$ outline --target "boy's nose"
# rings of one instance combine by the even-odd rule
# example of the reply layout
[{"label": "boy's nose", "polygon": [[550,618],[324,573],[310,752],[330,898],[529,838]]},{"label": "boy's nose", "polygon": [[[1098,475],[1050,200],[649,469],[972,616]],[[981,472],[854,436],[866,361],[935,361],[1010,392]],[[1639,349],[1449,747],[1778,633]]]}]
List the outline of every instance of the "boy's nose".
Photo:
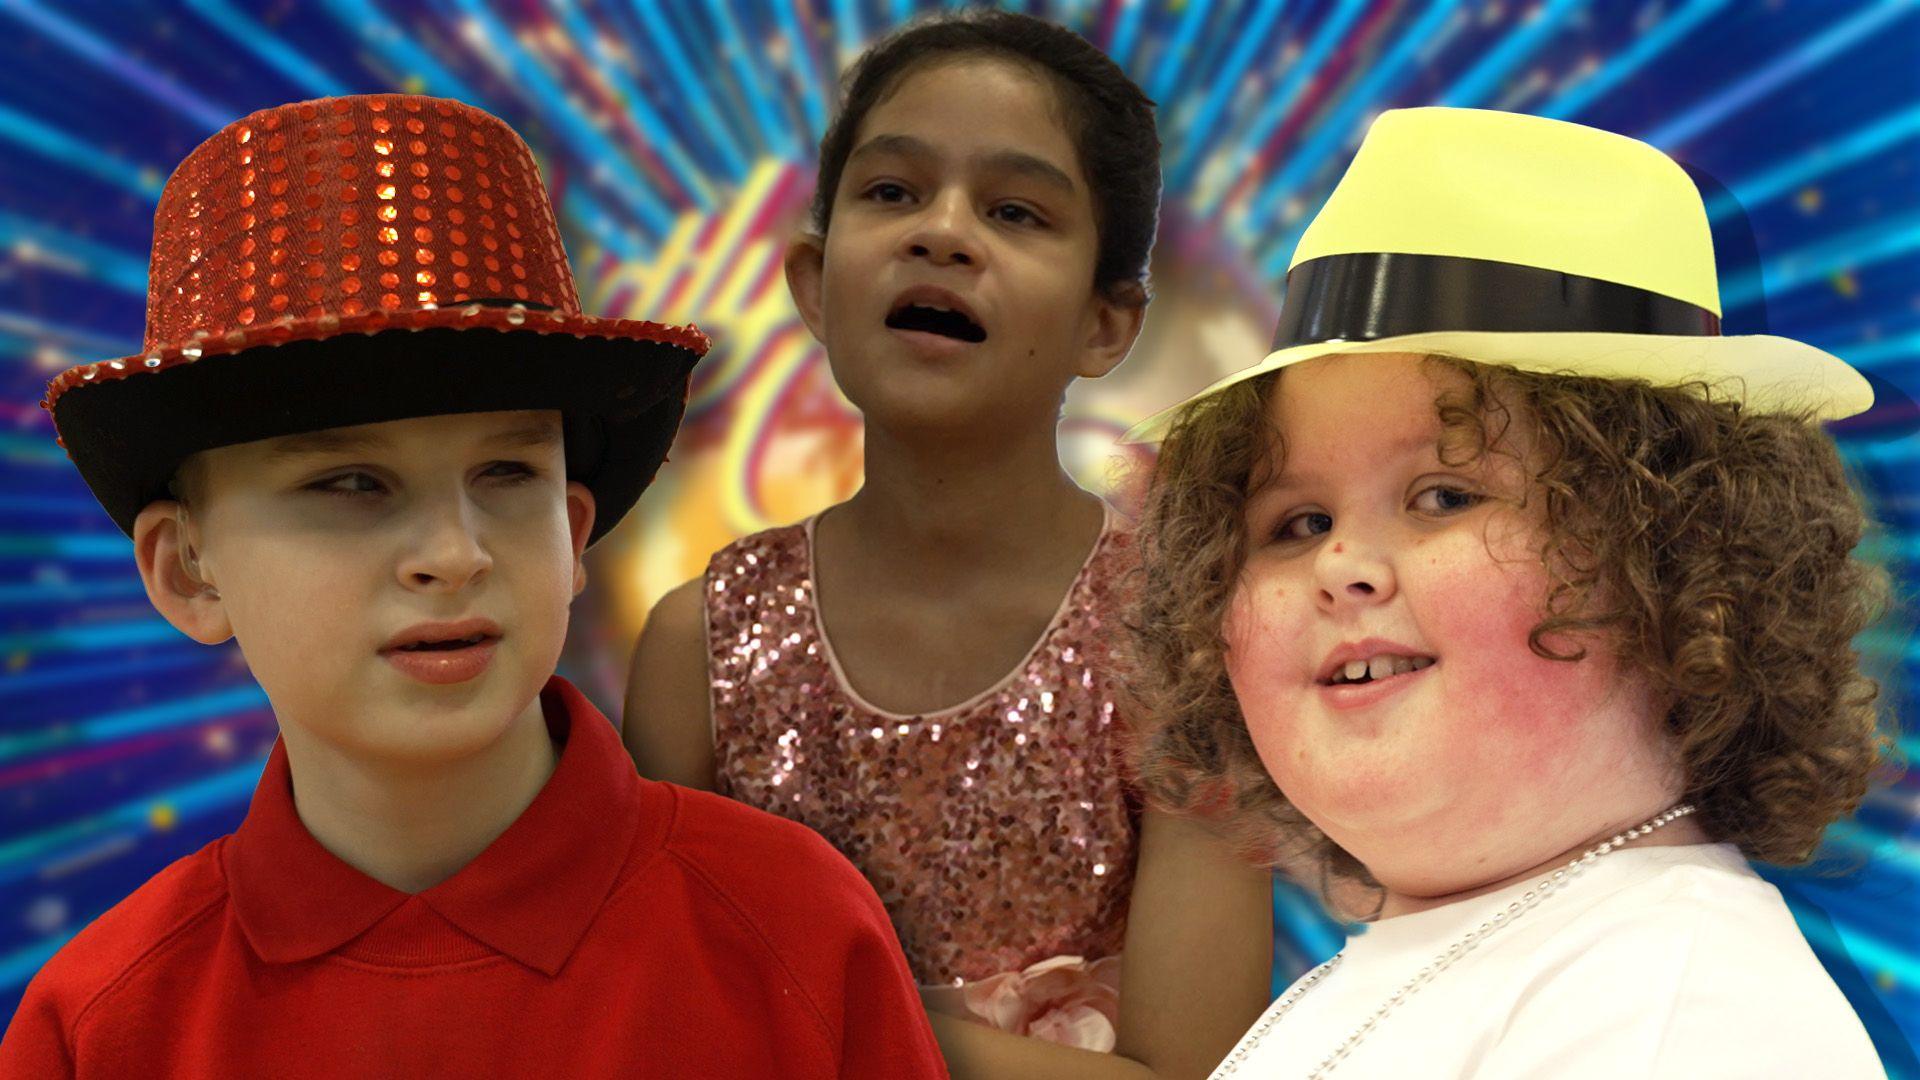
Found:
[{"label": "boy's nose", "polygon": [[438,591],[457,591],[478,581],[491,569],[493,559],[481,539],[476,515],[465,499],[452,499],[424,512],[416,520],[412,530],[413,540],[399,568],[402,583],[411,588]]}]

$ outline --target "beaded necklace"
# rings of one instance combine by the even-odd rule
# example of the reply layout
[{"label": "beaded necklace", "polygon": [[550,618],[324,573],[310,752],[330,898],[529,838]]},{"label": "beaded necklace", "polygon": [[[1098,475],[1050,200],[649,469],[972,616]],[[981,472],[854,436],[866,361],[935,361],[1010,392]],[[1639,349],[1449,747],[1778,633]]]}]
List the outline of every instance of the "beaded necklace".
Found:
[{"label": "beaded necklace", "polygon": [[[1317,1080],[1333,1070],[1395,1008],[1485,939],[1538,905],[1543,899],[1564,887],[1602,856],[1679,818],[1695,812],[1693,804],[1679,804],[1640,825],[1613,836],[1538,882],[1535,886],[1433,959],[1376,1009],[1309,1073],[1309,1080]],[[1308,992],[1338,966],[1344,955],[1344,950],[1314,969],[1274,1005],[1212,1074],[1215,1079],[1232,1075],[1284,1015]]]}]

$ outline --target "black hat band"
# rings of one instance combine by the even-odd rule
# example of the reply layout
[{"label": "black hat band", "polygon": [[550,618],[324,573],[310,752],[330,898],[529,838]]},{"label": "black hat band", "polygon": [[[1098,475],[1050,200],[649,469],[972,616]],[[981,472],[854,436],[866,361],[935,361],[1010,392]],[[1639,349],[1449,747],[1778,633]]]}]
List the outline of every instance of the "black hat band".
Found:
[{"label": "black hat band", "polygon": [[1720,336],[1720,317],[1699,306],[1636,287],[1536,267],[1473,258],[1392,253],[1357,253],[1321,257],[1298,265],[1287,275],[1286,294],[1272,346],[1273,350],[1332,341],[1363,341],[1440,331],[1540,333],[1588,332],[1678,336]]}]

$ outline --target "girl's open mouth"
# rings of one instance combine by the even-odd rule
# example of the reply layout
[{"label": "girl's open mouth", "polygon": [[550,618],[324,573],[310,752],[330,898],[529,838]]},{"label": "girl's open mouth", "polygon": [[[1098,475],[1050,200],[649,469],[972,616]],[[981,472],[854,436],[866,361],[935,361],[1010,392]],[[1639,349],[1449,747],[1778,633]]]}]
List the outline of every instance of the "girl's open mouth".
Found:
[{"label": "girl's open mouth", "polygon": [[926,304],[909,303],[899,307],[888,315],[885,324],[890,329],[922,332],[971,344],[983,343],[987,336],[984,328],[962,311]]}]

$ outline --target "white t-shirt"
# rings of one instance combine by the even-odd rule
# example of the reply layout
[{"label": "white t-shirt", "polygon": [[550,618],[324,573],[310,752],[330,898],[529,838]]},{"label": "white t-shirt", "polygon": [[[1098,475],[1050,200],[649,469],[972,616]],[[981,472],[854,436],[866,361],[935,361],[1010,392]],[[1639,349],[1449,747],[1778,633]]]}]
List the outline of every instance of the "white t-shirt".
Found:
[{"label": "white t-shirt", "polygon": [[[1452,1078],[1757,1078],[1884,1078],[1886,1074],[1861,1023],[1800,934],[1778,890],[1755,874],[1735,847],[1725,844],[1621,849],[1607,855],[1433,978],[1388,1013],[1332,1071],[1333,1077]],[[1362,1022],[1437,955],[1533,887],[1532,879],[1498,893],[1378,922],[1348,941],[1343,960],[1276,1022],[1235,1070],[1223,1061],[1215,1078],[1304,1078]]]}]

